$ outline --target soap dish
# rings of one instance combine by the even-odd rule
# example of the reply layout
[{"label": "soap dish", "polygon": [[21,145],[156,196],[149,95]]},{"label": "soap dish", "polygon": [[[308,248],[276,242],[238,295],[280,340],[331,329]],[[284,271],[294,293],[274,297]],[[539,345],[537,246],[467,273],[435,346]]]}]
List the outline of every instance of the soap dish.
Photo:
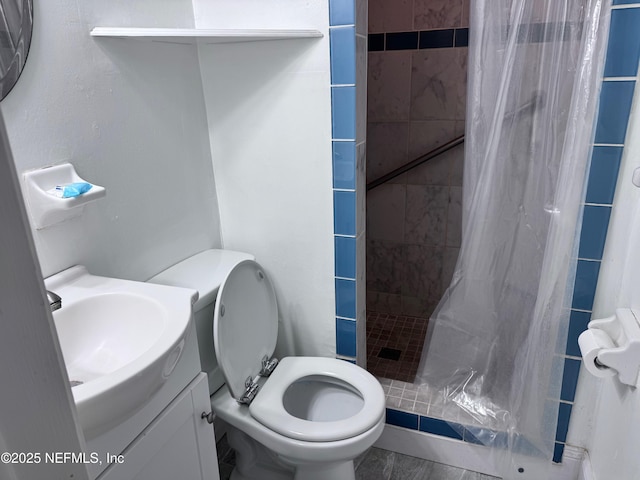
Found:
[{"label": "soap dish", "polygon": [[79,196],[71,198],[60,198],[46,192],[60,185],[87,181],[78,176],[72,164],[66,163],[29,171],[23,173],[24,189],[26,200],[26,205],[36,229],[42,229],[75,217],[82,215],[85,204],[106,196],[106,188],[94,184],[89,191]]}]

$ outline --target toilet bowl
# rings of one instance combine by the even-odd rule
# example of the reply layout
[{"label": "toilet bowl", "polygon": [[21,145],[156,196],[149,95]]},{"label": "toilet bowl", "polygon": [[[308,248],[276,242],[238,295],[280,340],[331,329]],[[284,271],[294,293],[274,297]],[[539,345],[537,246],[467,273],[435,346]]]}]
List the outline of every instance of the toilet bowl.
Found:
[{"label": "toilet bowl", "polygon": [[[350,480],[355,478],[353,460],[378,440],[384,426],[385,400],[382,388],[377,380],[364,369],[343,360],[320,357],[285,357],[279,362],[272,357],[277,340],[278,312],[274,288],[263,268],[249,255],[221,250],[209,250],[184,261],[153,278],[153,282],[195,288],[209,303],[194,306],[203,367],[206,361],[209,371],[212,409],[228,426],[229,443],[236,452],[236,468],[231,478],[235,480],[249,479],[272,480]],[[221,279],[215,303],[210,291],[218,282],[201,282],[204,272],[213,271],[212,276]],[[212,364],[210,350],[215,350],[216,366]]]}]

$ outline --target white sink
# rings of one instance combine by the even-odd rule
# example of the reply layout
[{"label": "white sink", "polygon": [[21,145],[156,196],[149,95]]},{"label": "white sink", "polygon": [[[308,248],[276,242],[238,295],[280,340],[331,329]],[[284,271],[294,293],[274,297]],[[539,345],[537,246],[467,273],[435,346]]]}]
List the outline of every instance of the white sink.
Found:
[{"label": "white sink", "polygon": [[186,336],[190,326],[192,304],[197,300],[197,292],[186,289],[90,275],[83,266],[75,266],[45,280],[46,288],[62,297],[62,308],[52,313],[80,422],[86,436],[92,437],[113,427],[142,407],[170,376],[181,356]]}]

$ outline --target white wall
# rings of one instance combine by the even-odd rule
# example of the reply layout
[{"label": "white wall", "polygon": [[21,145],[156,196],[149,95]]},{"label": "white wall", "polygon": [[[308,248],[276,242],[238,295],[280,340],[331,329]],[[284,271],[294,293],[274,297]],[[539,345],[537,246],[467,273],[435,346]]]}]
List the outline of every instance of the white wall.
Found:
[{"label": "white wall", "polygon": [[[620,384],[615,378],[597,379],[581,369],[577,395],[571,421],[571,426],[567,443],[586,447],[589,451],[596,480],[607,480],[611,479],[628,480],[638,478],[640,467],[640,394],[638,390]],[[593,318],[602,318],[612,315],[616,308],[629,307],[640,309],[640,208],[640,190],[631,183],[633,171],[640,166],[640,89],[636,89],[635,96],[612,214],[593,310]]]},{"label": "white wall", "polygon": [[198,46],[210,132],[211,147],[219,202],[224,248],[252,252],[265,267],[276,287],[282,324],[279,353],[331,356],[335,354],[335,326],[331,140],[330,77],[328,23],[328,2],[324,0],[299,1],[295,0],[194,0],[195,24],[201,28],[310,28],[322,31],[325,37],[313,39]]},{"label": "white wall", "polygon": [[190,0],[138,1],[59,0],[55,1],[35,0],[33,41],[24,73],[9,96],[0,103],[6,122],[18,172],[65,161],[73,163],[82,178],[107,187],[107,198],[86,207],[84,216],[34,233],[43,275],[47,276],[77,263],[84,263],[92,273],[144,280],[166,267],[202,249],[220,246],[219,222],[205,110],[196,47],[190,46],[90,38],[89,33],[93,26],[160,26],[193,27],[193,8]]}]

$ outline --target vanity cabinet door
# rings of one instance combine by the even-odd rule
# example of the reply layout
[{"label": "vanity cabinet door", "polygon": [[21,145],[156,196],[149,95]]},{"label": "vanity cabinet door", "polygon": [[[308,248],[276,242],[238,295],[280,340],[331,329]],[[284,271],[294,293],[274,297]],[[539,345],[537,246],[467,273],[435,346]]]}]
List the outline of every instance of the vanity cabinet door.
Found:
[{"label": "vanity cabinet door", "polygon": [[148,480],[169,479],[192,480],[219,480],[217,458],[213,426],[200,417],[202,413],[211,411],[206,373],[201,373],[127,448],[118,461],[110,466],[98,479],[103,480]]}]

